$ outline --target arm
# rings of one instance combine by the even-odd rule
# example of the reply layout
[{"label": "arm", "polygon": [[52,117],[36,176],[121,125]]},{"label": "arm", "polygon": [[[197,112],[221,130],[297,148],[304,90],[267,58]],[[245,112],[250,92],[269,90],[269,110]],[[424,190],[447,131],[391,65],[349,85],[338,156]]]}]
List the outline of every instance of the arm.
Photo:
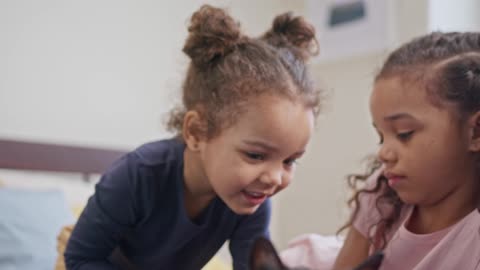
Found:
[{"label": "arm", "polygon": [[269,238],[269,230],[268,230],[271,212],[271,204],[270,200],[266,200],[254,214],[245,217],[241,220],[230,238],[229,246],[233,261],[233,266],[234,270],[247,270],[249,266],[249,260],[251,247],[255,239],[261,236]]},{"label": "arm", "polygon": [[352,226],[349,231],[346,238],[337,258],[334,265],[333,270],[339,270],[352,269],[363,261],[368,257],[368,253],[370,244],[368,239]]},{"label": "arm", "polygon": [[65,261],[68,270],[108,270],[119,269],[107,260],[124,234],[134,226],[136,218],[134,200],[134,193],[135,187],[133,183],[135,178],[128,155],[118,161],[103,175],[101,180],[96,186],[95,193],[89,200],[87,205],[75,226],[66,248],[65,255]]},{"label": "arm", "polygon": [[[359,195],[359,208],[355,219],[349,229],[347,236],[334,264],[334,270],[339,270],[352,269],[366,259],[369,255],[370,241],[368,238],[370,228],[380,220],[380,214],[376,207],[376,199],[379,194],[373,193],[364,193]],[[376,183],[378,176],[382,173],[382,169],[379,169],[370,176],[366,181],[367,188],[372,188]]]}]

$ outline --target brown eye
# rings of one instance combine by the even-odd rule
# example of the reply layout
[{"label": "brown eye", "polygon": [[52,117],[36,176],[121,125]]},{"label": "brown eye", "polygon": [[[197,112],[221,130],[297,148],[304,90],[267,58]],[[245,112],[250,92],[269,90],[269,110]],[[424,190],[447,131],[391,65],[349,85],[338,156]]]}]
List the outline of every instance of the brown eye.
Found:
[{"label": "brown eye", "polygon": [[410,131],[408,132],[398,133],[397,136],[398,139],[402,141],[408,141],[411,137],[413,135],[414,131]]},{"label": "brown eye", "polygon": [[293,166],[296,162],[297,164],[297,159],[295,158],[290,158],[292,159],[288,159],[284,161],[284,163],[285,165],[291,167],[289,166]]},{"label": "brown eye", "polygon": [[265,155],[259,153],[251,152],[245,152],[246,157],[253,160],[263,160],[265,159]]}]

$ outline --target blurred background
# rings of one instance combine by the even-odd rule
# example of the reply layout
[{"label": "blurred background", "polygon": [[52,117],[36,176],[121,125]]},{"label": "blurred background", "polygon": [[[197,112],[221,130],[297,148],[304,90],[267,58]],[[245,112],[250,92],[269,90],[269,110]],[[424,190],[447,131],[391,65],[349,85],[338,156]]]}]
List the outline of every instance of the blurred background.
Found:
[{"label": "blurred background", "polygon": [[[272,237],[277,247],[284,248],[293,237],[306,233],[333,234],[346,220],[348,213],[345,203],[348,195],[345,176],[353,172],[364,172],[363,160],[369,154],[375,153],[377,138],[370,122],[368,100],[373,78],[388,52],[400,44],[414,37],[435,30],[480,30],[480,0],[388,0],[382,1],[270,0],[205,1],[187,0],[165,1],[85,0],[81,1],[61,0],[0,0],[0,138],[40,142],[130,150],[145,142],[169,137],[163,125],[167,112],[179,102],[180,88],[189,59],[181,52],[186,35],[189,16],[202,4],[207,3],[226,8],[240,22],[245,33],[256,36],[267,30],[276,15],[288,11],[304,16],[317,27],[321,51],[320,56],[311,60],[311,67],[315,79],[328,96],[306,156],[300,160],[295,178],[290,187],[274,198],[274,213],[272,225]],[[1,169],[0,178],[6,185],[39,186],[58,176],[41,176],[46,180],[29,182],[30,174]],[[65,188],[68,200],[80,203],[90,195],[93,184],[80,182],[76,184],[51,184]]]}]

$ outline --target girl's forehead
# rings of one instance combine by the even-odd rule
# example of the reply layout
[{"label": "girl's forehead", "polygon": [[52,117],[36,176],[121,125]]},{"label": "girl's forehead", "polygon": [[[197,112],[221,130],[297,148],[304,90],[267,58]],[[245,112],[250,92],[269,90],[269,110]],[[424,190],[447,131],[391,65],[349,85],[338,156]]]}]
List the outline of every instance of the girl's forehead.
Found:
[{"label": "girl's forehead", "polygon": [[446,109],[435,105],[429,93],[423,83],[409,81],[405,81],[400,77],[395,77],[393,78],[381,79],[376,81],[370,99],[370,109],[373,120],[376,124],[380,124],[380,122],[390,118],[395,115],[400,115],[405,114],[409,115],[414,119],[421,121],[444,116]]},{"label": "girl's forehead", "polygon": [[403,106],[412,107],[418,106],[422,107],[429,106],[433,106],[430,99],[429,100],[427,91],[423,83],[403,80],[401,77],[392,77],[394,78],[381,79],[376,81],[370,98],[371,106],[380,106],[384,105],[390,107],[395,106],[393,107]]},{"label": "girl's forehead", "polygon": [[453,113],[456,109],[450,104],[436,104],[432,95],[426,88],[423,83],[409,82],[401,81],[401,78],[391,78],[387,79],[381,79],[376,82],[370,98],[370,108],[372,119],[375,125],[379,125],[382,123],[389,123],[398,115],[409,115],[409,118],[424,123],[451,121],[455,118]]},{"label": "girl's forehead", "polygon": [[308,142],[313,130],[314,120],[314,116],[312,111],[299,102],[294,102],[286,98],[281,98],[269,96],[265,96],[248,105],[243,112],[239,116],[236,122],[229,128],[223,131],[223,134],[229,134],[238,138],[256,138],[277,146],[277,148],[287,146],[291,146],[296,149],[304,147]]}]

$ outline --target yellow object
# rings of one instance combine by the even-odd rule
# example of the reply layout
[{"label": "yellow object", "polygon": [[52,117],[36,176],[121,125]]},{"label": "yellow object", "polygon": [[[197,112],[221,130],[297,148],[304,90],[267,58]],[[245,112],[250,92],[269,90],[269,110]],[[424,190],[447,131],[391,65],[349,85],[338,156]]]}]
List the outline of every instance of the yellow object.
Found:
[{"label": "yellow object", "polygon": [[[61,231],[57,237],[57,250],[58,254],[56,263],[55,270],[66,270],[63,254],[65,250],[66,245],[73,229],[73,225],[70,225],[63,227]],[[201,270],[232,270],[232,267],[226,264],[216,257],[211,258],[213,259]]]},{"label": "yellow object", "polygon": [[217,257],[213,257],[210,261],[202,270],[232,270],[232,266],[228,265],[222,261]]},{"label": "yellow object", "polygon": [[64,261],[64,256],[63,256],[66,246],[67,243],[73,229],[73,225],[71,225],[63,227],[61,231],[57,237],[57,253],[58,251],[57,259],[55,267],[55,270],[66,270],[66,267]]},{"label": "yellow object", "polygon": [[75,218],[78,219],[84,208],[84,206],[82,205],[75,205],[71,207],[71,210],[74,215]]}]

